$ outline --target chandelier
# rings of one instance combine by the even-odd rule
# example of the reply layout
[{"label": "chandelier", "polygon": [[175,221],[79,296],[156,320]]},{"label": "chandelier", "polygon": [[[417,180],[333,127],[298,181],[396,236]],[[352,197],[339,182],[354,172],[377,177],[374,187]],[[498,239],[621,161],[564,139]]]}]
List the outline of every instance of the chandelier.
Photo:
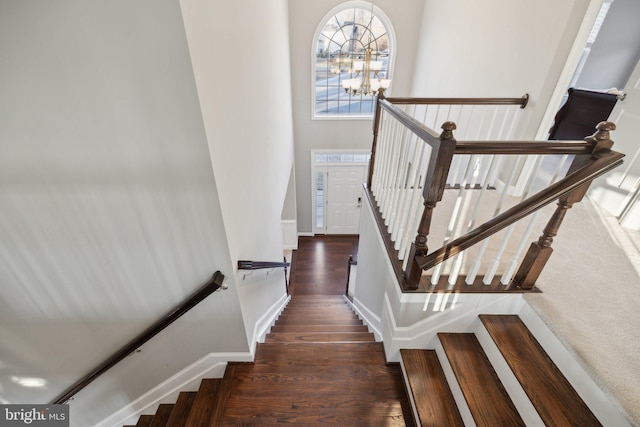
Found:
[{"label": "chandelier", "polygon": [[373,96],[377,94],[382,94],[390,85],[391,79],[383,79],[379,77],[379,73],[382,68],[382,61],[371,61],[372,49],[369,44],[365,50],[365,57],[364,61],[354,61],[354,70],[356,74],[355,78],[343,80],[342,85],[346,92],[355,95],[364,95]]},{"label": "chandelier", "polygon": [[[372,61],[371,37],[369,37],[369,41],[365,50],[365,56],[364,61],[354,61],[355,78],[342,80],[342,85],[346,92],[355,95],[366,95],[368,96],[383,95],[384,91],[390,86],[391,80],[380,78],[379,75],[383,65],[382,61],[376,60]],[[371,6],[371,14],[373,17],[373,0]]]}]

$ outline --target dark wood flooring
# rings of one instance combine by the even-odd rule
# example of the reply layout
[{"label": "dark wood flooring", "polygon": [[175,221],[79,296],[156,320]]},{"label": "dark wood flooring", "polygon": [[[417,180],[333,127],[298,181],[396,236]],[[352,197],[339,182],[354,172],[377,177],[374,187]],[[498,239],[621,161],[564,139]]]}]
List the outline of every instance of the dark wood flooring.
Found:
[{"label": "dark wood flooring", "polygon": [[356,255],[358,248],[358,236],[318,236],[314,237],[300,237],[298,243],[298,250],[293,252],[292,263],[292,268],[290,280],[290,293],[295,296],[314,295],[344,295],[346,287],[347,273],[349,255]]},{"label": "dark wood flooring", "polygon": [[290,283],[291,301],[266,338],[266,343],[258,344],[254,364],[237,365],[230,398],[226,406],[224,419],[221,426],[267,426],[285,424],[299,426],[326,425],[351,426],[399,426],[412,425],[410,409],[399,364],[386,364],[383,345],[376,342],[342,297],[345,291],[348,257],[356,254],[358,238],[353,236],[329,236],[310,238],[300,238],[298,251],[294,252]]}]

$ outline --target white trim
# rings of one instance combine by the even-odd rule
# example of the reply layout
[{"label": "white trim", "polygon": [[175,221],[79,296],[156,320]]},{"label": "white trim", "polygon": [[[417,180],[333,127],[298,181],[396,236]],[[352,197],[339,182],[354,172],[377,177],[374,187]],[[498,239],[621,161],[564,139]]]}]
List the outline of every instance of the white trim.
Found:
[{"label": "white trim", "polygon": [[263,343],[266,335],[288,303],[291,299],[291,295],[284,295],[280,300],[271,306],[264,315],[259,318],[254,327],[253,336],[251,343],[250,351],[253,356],[255,354],[257,343]]},{"label": "white trim", "polygon": [[[197,391],[202,378],[222,378],[228,361],[247,362],[254,361],[251,353],[211,353],[182,370],[108,417],[96,424],[96,427],[112,427],[135,424],[142,414],[153,414],[160,403],[175,403],[180,392],[187,391]],[[72,400],[69,406],[73,406]]]},{"label": "white trim", "polygon": [[283,237],[283,250],[298,250],[298,243],[297,236],[298,238],[297,225],[297,220],[281,220],[282,231]]},{"label": "white trim", "polygon": [[298,237],[313,237],[316,235],[312,232],[298,232]]},{"label": "white trim", "polygon": [[368,327],[374,334],[375,338],[377,342],[383,341],[383,336],[380,331],[382,323],[380,318],[363,304],[358,300],[354,298],[352,303],[346,296],[345,300]]},{"label": "white trim", "polygon": [[[448,309],[425,318],[408,326],[398,326],[395,321],[395,315],[388,294],[385,293],[383,311],[383,319],[385,352],[387,356],[387,360],[391,362],[400,362],[400,348],[433,348],[438,332],[468,332],[480,314],[514,314],[518,313],[523,303],[522,294],[456,294],[461,297],[456,303],[456,309]],[[437,296],[442,294],[429,294]]]},{"label": "white trim", "polygon": [[[395,63],[396,47],[396,37],[393,25],[385,12],[372,2],[360,0],[352,0],[340,4],[332,8],[322,19],[318,24],[311,43],[311,80],[312,87],[310,88],[312,93],[311,100],[311,120],[372,120],[374,114],[368,115],[329,115],[317,116],[315,104],[316,99],[315,72],[315,55],[318,39],[323,28],[330,18],[343,10],[356,7],[367,10],[373,10],[373,14],[382,22],[385,27],[389,41],[389,51],[388,74],[392,77]],[[388,96],[392,89],[393,81],[386,92]]]}]

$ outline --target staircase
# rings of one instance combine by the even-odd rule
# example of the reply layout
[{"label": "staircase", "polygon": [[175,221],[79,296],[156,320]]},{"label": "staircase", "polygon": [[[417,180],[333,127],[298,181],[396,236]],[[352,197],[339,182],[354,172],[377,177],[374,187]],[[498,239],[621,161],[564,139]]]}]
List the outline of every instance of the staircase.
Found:
[{"label": "staircase", "polygon": [[297,426],[327,424],[346,426],[404,426],[413,424],[412,415],[402,378],[401,367],[397,364],[387,364],[382,343],[375,342],[374,336],[354,313],[341,295],[307,295],[293,297],[266,337],[265,343],[258,344],[254,363],[229,363],[222,379],[204,379],[198,392],[182,393],[175,405],[160,405],[155,415],[142,415],[135,426],[180,426],[195,427],[252,425],[267,426],[279,424],[288,424]]},{"label": "staircase", "polygon": [[198,427],[289,424],[297,426],[327,424],[346,426],[457,426],[474,425],[479,427],[520,426],[602,426],[520,319],[514,315],[480,315],[481,330],[474,333],[439,333],[436,349],[401,349],[401,365],[387,364],[382,343],[375,342],[374,337],[351,310],[342,296],[294,296],[266,337],[265,343],[258,345],[254,363],[229,363],[222,379],[203,379],[198,392],[182,392],[175,405],[161,404],[154,415],[142,415],[136,426]]},{"label": "staircase", "polygon": [[479,427],[490,426],[602,426],[596,418],[519,318],[514,315],[481,315],[480,319],[484,329],[476,333],[439,333],[436,350],[401,350],[403,371],[410,390],[410,395],[415,416],[420,426],[452,426],[475,425]]}]

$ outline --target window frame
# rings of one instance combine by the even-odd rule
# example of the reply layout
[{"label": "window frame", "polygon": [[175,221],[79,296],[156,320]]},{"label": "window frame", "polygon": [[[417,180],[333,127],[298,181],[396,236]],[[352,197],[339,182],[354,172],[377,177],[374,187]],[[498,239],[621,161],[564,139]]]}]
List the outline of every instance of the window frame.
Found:
[{"label": "window frame", "polygon": [[[314,34],[311,47],[311,120],[371,120],[373,116],[373,112],[370,114],[345,114],[337,113],[320,115],[316,113],[316,57],[318,41],[324,27],[335,15],[345,10],[356,8],[363,9],[369,11],[373,10],[373,15],[378,18],[385,28],[389,43],[388,68],[388,75],[392,77],[395,63],[396,45],[396,36],[391,21],[385,13],[376,5],[366,1],[356,0],[352,0],[341,4],[331,9],[322,19],[319,23]],[[385,93],[387,95],[391,92],[392,87],[388,88]]]}]

